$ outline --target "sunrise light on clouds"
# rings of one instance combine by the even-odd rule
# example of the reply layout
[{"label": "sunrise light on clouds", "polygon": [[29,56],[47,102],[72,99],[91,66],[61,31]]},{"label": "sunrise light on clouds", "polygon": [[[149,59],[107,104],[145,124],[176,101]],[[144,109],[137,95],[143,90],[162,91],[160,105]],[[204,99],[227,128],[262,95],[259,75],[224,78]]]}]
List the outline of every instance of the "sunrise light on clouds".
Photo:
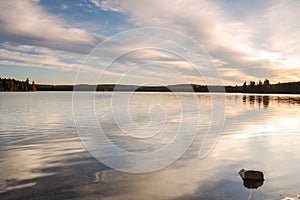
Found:
[{"label": "sunrise light on clouds", "polygon": [[[135,58],[143,59],[149,62],[149,65],[143,65],[143,69],[138,69],[139,73],[132,75],[132,81],[127,78],[128,84],[140,82],[136,80],[146,78],[155,80],[163,78],[162,73],[154,73],[159,70],[159,66],[167,66],[178,72],[185,70],[186,77],[192,83],[201,83],[202,79],[193,74],[193,69],[187,62],[167,52],[149,49],[129,54],[124,58],[116,61],[116,70],[108,71],[103,71],[105,67],[95,59],[95,64],[83,63],[87,55],[100,43],[110,37],[123,31],[127,31],[133,28],[158,27],[170,29],[181,33],[196,41],[207,51],[220,73],[224,84],[240,85],[245,81],[264,79],[268,78],[272,82],[298,81],[300,77],[300,24],[299,1],[247,1],[225,0],[208,1],[202,0],[185,0],[137,1],[129,0],[123,1],[109,0],[45,1],[30,0],[18,1],[0,1],[0,59],[1,77],[12,77],[23,80],[29,77],[38,83],[61,84],[73,84],[77,72],[80,66],[86,71],[86,83],[90,83],[87,74],[103,73],[107,74],[106,83],[115,83],[135,60]],[[168,77],[176,76],[175,72],[168,71]],[[134,45],[145,42],[137,38]],[[107,53],[113,53],[115,49],[107,49]],[[169,48],[172,48],[172,43],[168,43]],[[123,46],[119,48],[128,48]]]}]

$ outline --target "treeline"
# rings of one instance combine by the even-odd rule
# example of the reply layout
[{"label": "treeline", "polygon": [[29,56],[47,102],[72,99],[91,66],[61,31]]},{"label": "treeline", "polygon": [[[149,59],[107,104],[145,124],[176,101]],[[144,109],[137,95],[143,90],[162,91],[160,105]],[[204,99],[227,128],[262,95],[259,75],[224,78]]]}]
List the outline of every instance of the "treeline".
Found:
[{"label": "treeline", "polygon": [[31,84],[28,78],[24,81],[21,81],[13,79],[0,78],[0,91],[74,91],[72,90],[79,91],[129,91],[152,92],[214,92],[219,92],[242,93],[263,93],[267,94],[271,93],[292,94],[300,94],[300,82],[279,83],[275,84],[270,84],[270,82],[267,78],[263,82],[259,80],[257,83],[254,81],[244,82],[244,84],[240,86],[211,86],[191,84],[181,84],[165,86],[148,86],[126,85],[105,84],[99,85],[93,85],[83,84],[72,86],[74,85],[49,85],[35,84],[33,80]]},{"label": "treeline", "polygon": [[72,86],[74,85],[43,85],[37,84],[36,87],[37,91],[74,91],[72,90],[79,91],[113,91],[115,86],[116,85],[111,84],[99,85],[89,85],[85,84],[79,85]]},{"label": "treeline", "polygon": [[19,91],[36,91],[36,86],[33,80],[31,84],[30,85],[30,80],[28,78],[24,81],[14,80],[16,79],[4,78],[0,78],[0,91],[12,91],[10,92]]},{"label": "treeline", "polygon": [[37,91],[71,91],[73,90],[73,86],[71,85],[45,85],[37,84],[36,87]]},{"label": "treeline", "polygon": [[251,93],[258,93],[271,94],[269,93],[276,94],[300,94],[300,82],[292,82],[284,83],[270,84],[270,80],[266,79],[262,82],[260,79],[258,82],[253,81],[249,81],[249,84],[245,81],[243,85],[244,86],[238,86],[234,87],[230,86],[226,87],[225,86],[226,92],[232,92]]},{"label": "treeline", "polygon": [[270,82],[267,78],[264,82],[260,81],[256,82],[254,81],[246,82],[240,86],[211,86],[192,84],[183,84],[164,86],[148,86],[126,85],[105,84],[101,85],[86,85],[86,84],[71,86],[73,85],[37,85],[36,87],[38,91],[92,91],[125,91],[154,92],[216,92],[241,93],[263,93],[268,94],[272,93],[291,94],[300,94],[300,82],[279,83],[275,84],[270,84]]}]

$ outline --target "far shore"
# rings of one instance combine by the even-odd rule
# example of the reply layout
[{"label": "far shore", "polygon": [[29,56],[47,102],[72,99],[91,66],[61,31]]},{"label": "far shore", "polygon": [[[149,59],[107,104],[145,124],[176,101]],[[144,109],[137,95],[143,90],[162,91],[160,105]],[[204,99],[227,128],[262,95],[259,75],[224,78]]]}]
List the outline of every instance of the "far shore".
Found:
[{"label": "far shore", "polygon": [[86,84],[78,85],[44,85],[36,84],[36,91],[103,91],[126,92],[133,92],[131,91],[140,92],[200,92],[207,92],[245,93],[268,94],[300,94],[300,82],[290,82],[288,83],[283,83],[263,85],[254,85],[232,86],[211,86],[191,84],[183,84],[164,86],[149,86],[127,85],[104,84],[98,85],[90,85]]},{"label": "far shore", "polygon": [[13,79],[7,78],[0,78],[0,92],[6,91],[9,92],[23,92],[46,91],[104,91],[127,92],[133,92],[131,91],[140,92],[208,92],[245,93],[268,94],[300,94],[300,81],[296,82],[279,83],[275,84],[271,84],[267,78],[264,82],[260,81],[256,84],[254,81],[250,81],[248,85],[245,81],[242,86],[237,86],[206,85],[190,84],[181,84],[162,86],[148,86],[130,85],[110,84],[88,85],[90,84],[68,85],[59,85],[39,84],[35,84],[34,80],[31,83],[27,77],[26,81],[21,81]]}]

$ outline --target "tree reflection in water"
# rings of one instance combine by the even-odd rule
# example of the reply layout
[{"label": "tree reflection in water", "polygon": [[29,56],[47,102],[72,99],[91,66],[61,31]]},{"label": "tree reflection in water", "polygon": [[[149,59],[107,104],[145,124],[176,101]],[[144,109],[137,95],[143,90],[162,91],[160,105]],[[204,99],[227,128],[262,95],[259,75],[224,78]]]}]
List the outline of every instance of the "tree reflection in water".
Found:
[{"label": "tree reflection in water", "polygon": [[243,102],[245,105],[248,101],[251,107],[254,107],[255,103],[257,104],[260,109],[261,107],[261,103],[264,109],[268,108],[270,101],[270,96],[253,95],[244,95],[243,98]]}]

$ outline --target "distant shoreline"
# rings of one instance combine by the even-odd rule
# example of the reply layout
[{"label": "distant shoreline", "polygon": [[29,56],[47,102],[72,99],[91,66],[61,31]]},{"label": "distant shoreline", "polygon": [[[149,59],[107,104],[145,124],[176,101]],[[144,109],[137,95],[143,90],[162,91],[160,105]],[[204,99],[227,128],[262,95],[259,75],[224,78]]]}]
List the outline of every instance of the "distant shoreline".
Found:
[{"label": "distant shoreline", "polygon": [[300,82],[288,82],[284,83],[270,84],[267,79],[262,83],[260,80],[258,84],[251,80],[249,85],[247,85],[246,82],[241,86],[224,86],[212,85],[212,86],[192,84],[182,84],[163,86],[149,86],[129,85],[107,84],[91,85],[87,84],[73,85],[59,85],[41,84],[30,83],[28,77],[25,82],[17,80],[8,78],[0,78],[0,92],[6,91],[9,92],[21,92],[44,91],[105,91],[126,92],[130,92],[134,91],[139,92],[205,92],[228,93],[246,93],[269,94],[300,94]]},{"label": "distant shoreline", "polygon": [[182,84],[166,86],[149,86],[127,85],[118,85],[112,84],[92,85],[43,85],[37,84],[36,87],[37,91],[105,91],[126,92],[130,92],[134,91],[139,92],[200,92],[205,92],[228,93],[246,93],[269,94],[300,94],[300,82],[291,82],[289,83],[282,83],[266,85],[244,86],[210,86],[191,84]]}]

